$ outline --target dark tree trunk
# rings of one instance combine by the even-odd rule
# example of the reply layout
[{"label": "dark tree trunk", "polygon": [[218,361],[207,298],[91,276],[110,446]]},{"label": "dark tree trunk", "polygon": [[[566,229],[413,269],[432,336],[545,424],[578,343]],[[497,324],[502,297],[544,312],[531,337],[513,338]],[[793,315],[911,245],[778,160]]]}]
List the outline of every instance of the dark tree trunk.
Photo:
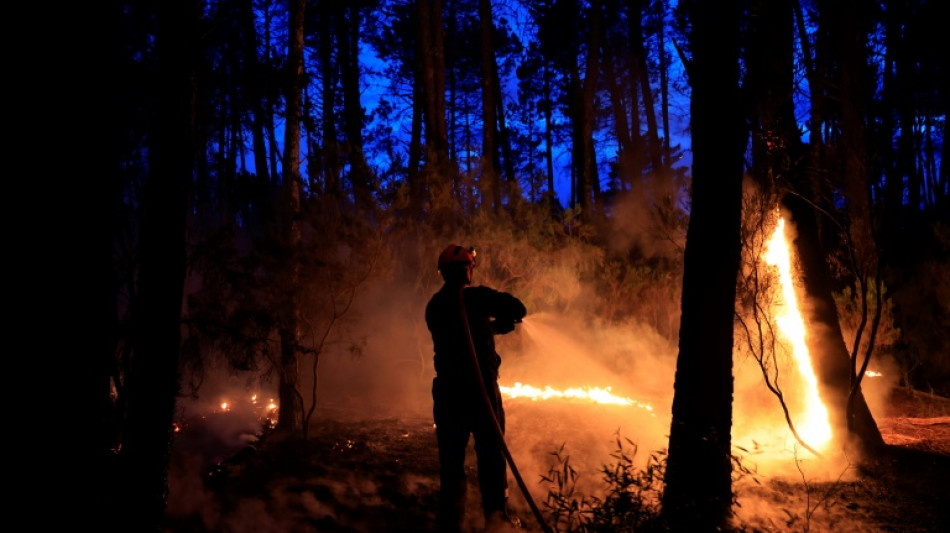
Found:
[{"label": "dark tree trunk", "polygon": [[629,33],[636,69],[638,73],[637,80],[640,84],[640,90],[643,100],[643,110],[647,123],[646,138],[648,139],[647,150],[654,172],[662,172],[662,149],[659,139],[658,126],[655,111],[655,104],[647,64],[646,50],[643,43],[646,37],[643,33],[643,29],[641,20],[642,14],[641,0],[628,1]]},{"label": "dark tree trunk", "polygon": [[494,90],[495,60],[491,38],[493,31],[491,4],[490,0],[479,0],[481,85],[483,128],[482,151],[482,180],[488,181],[491,198],[492,208],[498,211],[501,207],[501,187],[499,175],[499,160],[496,139],[497,126],[495,94]]},{"label": "dark tree trunk", "polygon": [[[830,412],[833,433],[839,438],[852,436],[863,449],[870,450],[880,449],[883,440],[857,383],[852,358],[857,356],[857,350],[850,352],[844,339],[833,295],[834,287],[823,249],[818,215],[813,206],[823,206],[816,176],[809,176],[809,183],[797,184],[799,194],[811,201],[806,206],[800,197],[786,196],[784,203],[790,210],[798,233],[795,244],[802,266],[805,291],[811,305],[806,307],[806,323],[812,326],[807,341],[814,360],[818,361],[816,372],[819,379],[819,391],[826,404],[832,406]],[[821,51],[833,54],[837,68],[829,85],[837,90],[829,95],[840,104],[840,133],[837,141],[842,167],[835,172],[844,177],[844,190],[848,196],[849,240],[846,245],[851,246],[856,260],[854,276],[866,278],[868,270],[876,270],[874,239],[871,233],[867,175],[866,123],[864,119],[867,96],[860,80],[870,79],[861,71],[866,67],[866,42],[859,32],[869,23],[860,15],[867,12],[867,8],[830,2],[821,6],[825,30],[821,34],[829,36],[830,47]],[[852,386],[858,387],[852,396]]]},{"label": "dark tree trunk", "polygon": [[731,435],[733,382],[732,365],[735,298],[740,256],[741,188],[745,134],[738,88],[739,24],[739,2],[698,2],[689,4],[693,27],[690,41],[693,55],[690,77],[692,88],[691,106],[693,159],[692,203],[685,250],[681,326],[662,514],[673,531],[719,531],[726,526],[731,515],[732,489]]},{"label": "dark tree trunk", "polygon": [[[841,25],[838,37],[838,55],[840,59],[841,121],[842,132],[839,143],[843,166],[840,173],[844,178],[844,189],[848,198],[847,215],[847,227],[857,286],[858,298],[867,298],[867,285],[875,282],[880,293],[880,275],[869,183],[870,162],[867,132],[869,128],[868,107],[872,98],[872,77],[868,69],[868,44],[865,38],[856,38],[870,32],[872,24],[868,14],[874,9],[869,1],[854,0],[836,5],[839,10],[837,21]],[[859,352],[860,343],[856,339],[850,353],[850,380],[849,389],[855,393],[847,400],[847,429],[858,437],[864,446],[873,449],[882,447],[884,443],[876,424],[863,399],[857,400],[863,376],[863,359],[871,355],[870,351],[865,354]],[[858,330],[873,339],[878,323],[876,318],[871,325],[871,332]]]},{"label": "dark tree trunk", "polygon": [[118,484],[118,522],[131,531],[158,531],[165,510],[173,417],[179,386],[178,370],[183,289],[185,274],[185,239],[188,193],[194,169],[195,107],[195,32],[201,11],[197,1],[159,3],[156,42],[159,66],[155,87],[163,87],[157,94],[156,124],[149,159],[150,172],[144,192],[137,299],[133,304],[133,356],[126,381],[128,416],[120,454],[122,482]]},{"label": "dark tree trunk", "polygon": [[346,9],[338,9],[337,36],[343,90],[344,118],[344,127],[346,135],[345,151],[350,167],[350,180],[354,190],[355,200],[359,206],[365,210],[372,210],[374,203],[372,192],[372,174],[364,153],[362,132],[365,119],[360,97],[359,44],[360,20],[359,4],[355,2],[346,3]]},{"label": "dark tree trunk", "polygon": [[[665,47],[665,40],[666,24],[660,24],[658,31],[658,53],[660,80],[661,104],[662,125],[664,133],[663,146],[663,163],[665,168],[668,169],[672,167],[672,161],[670,145],[670,141],[671,135],[669,117],[669,99],[668,64],[667,53]],[[664,0],[656,0],[656,8],[658,12],[659,20],[665,20],[666,9]]]},{"label": "dark tree trunk", "polygon": [[772,192],[775,180],[786,180],[795,169],[794,165],[805,152],[800,140],[794,112],[793,89],[793,36],[794,24],[791,0],[753,0],[750,4],[750,19],[756,22],[750,25],[748,33],[747,72],[743,89],[747,97],[747,114],[752,120],[752,177],[763,191]]},{"label": "dark tree trunk", "polygon": [[[805,322],[811,326],[806,342],[812,356],[819,381],[819,392],[826,405],[834,406],[829,411],[833,433],[836,438],[845,437],[849,424],[844,415],[844,410],[848,404],[852,378],[849,352],[841,331],[836,305],[833,296],[832,282],[825,256],[819,244],[821,240],[813,204],[798,194],[789,194],[784,197],[783,204],[790,214],[796,233],[794,246],[801,265],[806,297],[810,304],[803,309]],[[853,401],[852,432],[868,450],[882,445],[883,439],[859,389]]]},{"label": "dark tree trunk", "polygon": [[544,78],[543,99],[545,127],[544,135],[545,137],[545,156],[547,183],[549,197],[553,208],[553,204],[558,201],[554,183],[553,148],[553,122],[552,117],[553,109],[553,101],[551,75],[547,59],[544,59],[543,74]]},{"label": "dark tree trunk", "polygon": [[[614,117],[615,129],[618,145],[618,158],[619,190],[629,190],[633,180],[639,179],[642,173],[641,157],[639,157],[628,120],[627,111],[620,82],[617,77],[612,58],[605,58],[604,62],[605,76],[605,84],[609,94]],[[631,105],[633,114],[637,114],[636,88],[631,91],[633,101]]]},{"label": "dark tree trunk", "polygon": [[265,143],[265,124],[262,83],[263,73],[257,53],[257,45],[258,41],[252,0],[242,0],[240,8],[240,13],[244,38],[241,40],[245,47],[243,55],[246,63],[247,76],[245,89],[250,104],[252,115],[252,122],[251,131],[255,170],[258,179],[269,182]]},{"label": "dark tree trunk", "polygon": [[282,281],[284,302],[281,308],[279,320],[280,340],[280,362],[278,392],[279,402],[278,420],[275,431],[285,436],[298,434],[302,429],[303,404],[298,387],[299,377],[299,303],[297,297],[299,278],[298,252],[301,236],[298,219],[301,211],[300,189],[302,181],[299,168],[301,104],[304,75],[304,64],[303,60],[305,0],[292,0],[289,9],[289,38],[285,85],[286,114],[285,135],[285,149],[283,162],[284,178],[281,191],[281,238],[286,260],[287,271]]},{"label": "dark tree trunk", "polygon": [[[902,143],[898,141],[898,150],[894,150],[893,138],[897,133],[895,121],[892,112],[884,112],[881,117],[882,129],[880,136],[879,148],[884,166],[885,183],[882,207],[882,225],[884,229],[882,252],[886,257],[886,263],[891,264],[906,256],[898,250],[906,240],[902,238],[906,231],[903,206],[904,191],[901,147]],[[903,19],[903,1],[888,3],[885,21],[885,66],[883,74],[883,97],[887,106],[897,106],[900,110],[904,105],[902,96],[906,94],[903,83],[895,73],[895,68],[903,73],[904,67],[902,60],[903,37],[901,30]]]},{"label": "dark tree trunk", "polygon": [[333,38],[334,12],[340,6],[331,2],[320,2],[318,51],[322,75],[322,108],[321,117],[323,145],[320,170],[324,180],[324,189],[328,195],[342,196],[343,190],[340,181],[340,168],[335,111],[337,74],[338,68],[334,60],[333,47]]},{"label": "dark tree trunk", "polygon": [[411,216],[417,219],[422,219],[423,207],[427,186],[422,179],[423,175],[420,171],[420,164],[422,157],[422,130],[425,101],[425,91],[423,87],[421,51],[417,49],[412,90],[412,108],[411,129],[407,167],[407,176],[409,191],[409,209]]},{"label": "dark tree trunk", "polygon": [[[440,0],[418,0],[419,10],[421,53],[423,66],[422,77],[424,83],[425,111],[425,129],[426,165],[437,173],[445,168],[448,158],[448,141],[445,111],[445,77],[442,9]],[[447,180],[449,176],[441,175],[441,180]]]},{"label": "dark tree trunk", "polygon": [[595,98],[601,51],[601,10],[602,2],[594,0],[589,10],[590,34],[587,46],[586,62],[583,81],[580,76],[580,70],[575,59],[569,62],[569,81],[568,92],[572,121],[572,159],[575,184],[572,205],[579,206],[582,218],[590,220],[595,206],[594,199],[599,196],[596,172],[596,162],[593,143],[593,137],[595,122]]},{"label": "dark tree trunk", "polygon": [[517,186],[517,177],[515,173],[515,160],[512,149],[510,134],[507,124],[506,117],[506,111],[503,97],[501,87],[500,77],[498,71],[497,61],[493,60],[492,65],[494,72],[492,80],[498,127],[498,141],[503,159],[503,165],[499,169],[503,168],[510,196],[516,192],[513,188]]},{"label": "dark tree trunk", "polygon": [[[45,237],[42,260],[62,261],[66,250],[81,250],[56,277],[58,305],[48,306],[45,292],[32,298],[50,324],[56,324],[63,338],[68,338],[70,349],[65,358],[58,343],[37,350],[37,361],[63,363],[59,371],[69,388],[61,396],[70,398],[67,426],[59,429],[65,434],[81,436],[57,449],[57,489],[67,496],[61,509],[66,523],[85,530],[87,526],[102,531],[112,531],[105,525],[115,518],[115,490],[118,480],[113,461],[117,422],[110,389],[118,337],[116,288],[118,284],[113,256],[119,220],[116,215],[122,200],[123,185],[120,162],[124,156],[126,120],[133,115],[129,103],[135,94],[127,77],[126,43],[115,30],[123,24],[120,6],[111,2],[70,6],[77,15],[95,22],[92,26],[74,24],[72,17],[64,17],[69,26],[60,36],[68,36],[72,58],[96,57],[87,70],[90,82],[77,85],[67,96],[50,105],[64,118],[61,133],[71,137],[41,174],[42,179],[31,180],[30,194],[38,198],[49,194],[50,179],[57,186],[51,211],[63,227]],[[74,179],[76,166],[89,170],[98,180]],[[25,232],[26,246],[36,247],[36,232]],[[102,136],[89,135],[89,124],[97,124]],[[104,32],[96,39],[85,38],[93,28]],[[45,420],[38,418],[35,425],[45,425]],[[105,481],[91,484],[92,478]]]}]

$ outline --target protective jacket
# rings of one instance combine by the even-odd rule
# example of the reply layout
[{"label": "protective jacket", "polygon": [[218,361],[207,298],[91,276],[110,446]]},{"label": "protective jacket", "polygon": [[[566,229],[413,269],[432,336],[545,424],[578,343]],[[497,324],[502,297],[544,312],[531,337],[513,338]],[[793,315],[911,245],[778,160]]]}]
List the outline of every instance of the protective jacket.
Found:
[{"label": "protective jacket", "polygon": [[[485,383],[489,385],[497,379],[501,359],[495,349],[494,334],[511,332],[515,322],[521,320],[526,314],[526,309],[522,302],[511,294],[483,286],[469,286],[464,289],[465,308],[473,342]],[[426,308],[426,321],[433,338],[435,371],[437,375],[447,381],[462,383],[472,382],[471,359],[459,305],[459,287],[445,284],[431,299]]]}]

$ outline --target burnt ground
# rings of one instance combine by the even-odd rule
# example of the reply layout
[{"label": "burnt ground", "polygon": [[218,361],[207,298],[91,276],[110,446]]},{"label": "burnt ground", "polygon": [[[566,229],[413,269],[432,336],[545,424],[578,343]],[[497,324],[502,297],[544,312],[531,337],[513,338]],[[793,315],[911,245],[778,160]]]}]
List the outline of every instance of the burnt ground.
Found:
[{"label": "burnt ground", "polygon": [[[247,432],[229,439],[208,437],[207,422],[184,424],[173,454],[166,532],[226,532],[419,533],[433,531],[438,481],[435,437],[430,418],[401,418],[355,419],[321,412],[307,444],[257,441]],[[888,446],[879,456],[856,467],[850,478],[818,483],[773,478],[737,488],[740,503],[746,501],[737,524],[739,531],[936,533],[950,530],[950,400],[900,388],[893,393],[887,412],[876,420]],[[513,483],[512,506],[529,532],[540,530]],[[468,512],[471,532],[481,531],[476,482],[470,481]],[[471,446],[468,467],[471,481],[475,479]],[[543,495],[549,487],[537,490]]]}]

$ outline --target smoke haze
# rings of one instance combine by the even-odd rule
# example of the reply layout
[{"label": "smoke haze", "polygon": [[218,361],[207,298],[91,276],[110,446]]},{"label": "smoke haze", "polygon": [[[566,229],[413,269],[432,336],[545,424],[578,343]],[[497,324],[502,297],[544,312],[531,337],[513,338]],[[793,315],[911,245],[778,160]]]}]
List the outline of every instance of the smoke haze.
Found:
[{"label": "smoke haze", "polygon": [[[506,290],[525,300],[529,314],[513,333],[496,338],[502,361],[499,382],[506,387],[521,383],[541,388],[610,387],[613,394],[636,401],[632,406],[604,405],[565,399],[538,401],[525,398],[506,398],[507,443],[521,473],[538,501],[545,498],[546,487],[536,482],[556,463],[551,453],[561,448],[578,472],[578,487],[590,495],[602,490],[600,468],[610,462],[619,442],[637,446],[636,464],[642,465],[652,453],[667,447],[677,348],[676,340],[658,333],[654,326],[632,319],[608,324],[593,318],[590,310],[601,304],[581,276],[576,252],[554,256],[544,267],[510,281],[494,275],[491,267],[510,260],[492,254],[490,245],[480,256],[475,282]],[[436,271],[410,272],[397,269],[362,286],[352,309],[323,346],[316,369],[316,419],[335,418],[350,420],[396,419],[425,432],[431,430],[432,346],[424,320],[424,305],[442,283]],[[209,436],[179,439],[168,508],[176,513],[197,514],[210,524],[222,520],[201,483],[200,464],[214,464],[252,442],[260,427],[261,408],[247,403],[252,393],[264,400],[276,397],[275,382],[260,384],[246,376],[210,377],[196,398],[183,398],[180,403],[184,416],[199,416]],[[763,386],[761,372],[753,361],[736,356],[733,444],[746,450],[742,463],[765,476],[786,476],[799,480],[832,479],[850,472],[847,458],[827,457],[820,462],[795,445],[775,397]],[[275,517],[275,509],[261,510],[259,502],[247,501],[227,516],[233,531],[242,531],[240,524],[256,524],[257,531],[280,530],[280,524],[249,520],[256,512]],[[352,479],[339,486],[328,487],[338,498],[371,501],[379,496],[369,480]],[[307,408],[311,405],[313,357],[301,359],[302,389]],[[795,410],[797,389],[791,366],[782,370],[790,406]],[[657,313],[678,317],[679,298],[669,294]],[[287,493],[288,505],[316,509],[324,504]],[[877,395],[886,389],[880,379],[865,390],[870,406],[878,405]],[[528,513],[512,481],[512,505],[524,515]],[[434,492],[431,480],[418,480],[409,490]],[[568,311],[556,312],[549,299],[554,292]],[[442,245],[430,244],[420,256],[430,255]],[[233,404],[226,414],[219,405],[226,399]],[[190,446],[193,454],[180,452]],[[308,334],[317,336],[319,326]]]}]

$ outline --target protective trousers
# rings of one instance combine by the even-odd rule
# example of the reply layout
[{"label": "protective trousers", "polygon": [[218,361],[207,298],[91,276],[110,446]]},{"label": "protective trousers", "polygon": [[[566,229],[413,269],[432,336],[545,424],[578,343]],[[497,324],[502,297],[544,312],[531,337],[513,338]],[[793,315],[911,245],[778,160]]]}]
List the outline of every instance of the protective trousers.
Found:
[{"label": "protective trousers", "polygon": [[[485,414],[481,393],[470,386],[460,384],[436,377],[433,382],[434,417],[439,453],[441,491],[437,521],[438,533],[457,533],[461,530],[465,512],[467,481],[464,464],[469,437],[473,435],[479,487],[486,522],[493,518],[506,515],[507,493],[507,470],[502,446],[492,422]],[[500,427],[504,431],[505,421],[500,392],[496,381],[485,384]]]}]

